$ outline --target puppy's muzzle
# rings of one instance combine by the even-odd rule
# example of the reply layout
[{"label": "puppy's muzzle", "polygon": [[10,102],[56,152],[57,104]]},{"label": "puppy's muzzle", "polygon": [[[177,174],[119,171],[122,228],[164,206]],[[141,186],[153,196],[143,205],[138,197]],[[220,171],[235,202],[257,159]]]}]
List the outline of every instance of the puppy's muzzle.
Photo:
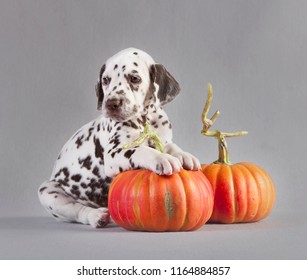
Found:
[{"label": "puppy's muzzle", "polygon": [[107,110],[110,112],[118,112],[121,108],[123,104],[123,99],[120,99],[115,98],[107,100],[105,105]]}]

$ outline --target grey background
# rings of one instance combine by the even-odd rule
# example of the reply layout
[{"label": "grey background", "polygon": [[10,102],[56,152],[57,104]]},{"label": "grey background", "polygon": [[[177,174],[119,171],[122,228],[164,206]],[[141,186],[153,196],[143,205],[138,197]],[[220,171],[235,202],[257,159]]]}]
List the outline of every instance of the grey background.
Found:
[{"label": "grey background", "polygon": [[[244,0],[204,1],[146,1],[142,0],[120,1],[77,1],[1,0],[0,5],[0,132],[1,183],[0,192],[0,258],[71,258],[91,259],[146,258],[261,259],[294,259],[307,257],[306,230],[306,164],[307,38],[307,1],[248,1]],[[36,191],[41,182],[49,178],[56,157],[63,144],[79,127],[97,116],[94,87],[100,67],[107,58],[120,50],[132,46],[145,50],[174,75],[182,87],[182,93],[170,104],[165,107],[173,124],[175,143],[199,157],[202,162],[213,162],[217,157],[216,141],[200,135],[201,125],[200,117],[205,100],[207,83],[213,83],[214,97],[211,113],[220,108],[221,114],[214,127],[225,131],[248,130],[249,136],[228,140],[231,162],[251,161],[261,166],[270,173],[276,185],[277,201],[272,213],[266,220],[253,224],[231,225],[206,225],[197,232],[156,234],[128,232],[118,227],[96,230],[82,225],[58,223],[46,215],[37,198]]]}]

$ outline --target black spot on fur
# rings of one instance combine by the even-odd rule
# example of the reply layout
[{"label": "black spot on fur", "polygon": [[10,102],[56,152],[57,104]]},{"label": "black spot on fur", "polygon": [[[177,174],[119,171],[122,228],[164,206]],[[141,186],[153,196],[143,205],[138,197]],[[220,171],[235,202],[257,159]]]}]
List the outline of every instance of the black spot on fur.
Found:
[{"label": "black spot on fur", "polygon": [[87,189],[88,186],[86,185],[88,184],[82,183],[81,182],[80,186],[85,189]]},{"label": "black spot on fur", "polygon": [[45,190],[48,188],[44,186],[45,187],[40,188],[39,191],[41,195],[44,191]]},{"label": "black spot on fur", "polygon": [[67,183],[69,179],[68,179],[70,174],[69,173],[68,169],[65,167],[61,169],[55,174],[55,178],[59,177],[63,172],[64,178],[65,183]]},{"label": "black spot on fur", "polygon": [[132,63],[136,66],[138,66],[138,64],[136,62]]},{"label": "black spot on fur", "polygon": [[77,185],[73,185],[71,189],[70,190],[71,194],[79,198],[81,193],[80,194],[79,187]]},{"label": "black spot on fur", "polygon": [[94,127],[90,127],[88,131],[89,134],[88,135],[86,139],[84,140],[88,141],[90,138],[94,129]]},{"label": "black spot on fur", "polygon": [[58,216],[54,214],[51,214],[56,218],[58,218]]},{"label": "black spot on fur", "polygon": [[113,70],[117,69],[118,65],[116,63]]},{"label": "black spot on fur", "polygon": [[112,177],[106,177],[105,180],[106,183],[110,184],[112,181],[113,180]]},{"label": "black spot on fur", "polygon": [[116,132],[109,142],[109,144],[114,144],[112,148],[113,149],[117,148],[120,144],[121,143],[119,139],[120,138],[120,134],[119,136]]},{"label": "black spot on fur", "polygon": [[102,166],[104,163],[104,148],[102,147],[98,138],[94,137],[95,151],[95,156],[96,158],[100,158],[100,162],[99,162]]},{"label": "black spot on fur", "polygon": [[133,149],[129,150],[131,149],[127,150],[124,154],[124,155],[127,159],[131,159],[129,158],[134,154],[135,150],[136,149]]},{"label": "black spot on fur", "polygon": [[58,182],[59,183],[64,186],[68,187],[70,185],[68,184],[69,180],[68,178],[63,179],[65,180],[61,179],[57,180]]},{"label": "black spot on fur", "polygon": [[120,148],[116,150],[112,153],[111,152],[111,157],[114,158],[116,154],[120,153],[122,150],[122,148]]},{"label": "black spot on fur", "polygon": [[123,126],[132,127],[130,128],[138,129],[139,128],[134,122],[130,120],[130,121],[123,122]]},{"label": "black spot on fur", "polygon": [[147,120],[145,116],[142,116],[142,118],[138,118],[137,121],[137,122],[143,126],[145,126],[145,124]]},{"label": "black spot on fur", "polygon": [[77,146],[78,149],[82,144],[84,142],[82,141],[84,137],[84,135],[80,136],[79,136],[75,142],[75,143]]},{"label": "black spot on fur", "polygon": [[87,190],[86,190],[85,194],[89,200],[93,202],[101,207],[107,207],[108,201],[108,197],[109,185],[105,180],[101,179],[94,179],[92,178],[89,183],[88,185],[89,189]]},{"label": "black spot on fur", "polygon": [[124,64],[122,67],[123,72],[126,68],[126,66]]},{"label": "black spot on fur", "polygon": [[129,163],[132,169],[136,168],[135,167],[135,165],[131,158],[129,159]]},{"label": "black spot on fur", "polygon": [[76,174],[76,175],[71,176],[71,179],[76,182],[79,182],[81,180],[82,176],[80,174]]},{"label": "black spot on fur", "polygon": [[135,55],[138,55],[138,53],[136,52],[132,53]]},{"label": "black spot on fur", "polygon": [[48,192],[48,194],[59,194],[59,192],[55,191],[52,191]]},{"label": "black spot on fur", "polygon": [[80,159],[80,158],[78,159],[79,163],[80,165],[81,163],[81,168],[83,168],[83,167],[89,170],[91,169],[92,161],[91,162],[91,157],[90,155],[88,156],[84,159]]},{"label": "black spot on fur", "polygon": [[96,165],[92,172],[96,177],[101,178],[100,174],[99,169]]}]

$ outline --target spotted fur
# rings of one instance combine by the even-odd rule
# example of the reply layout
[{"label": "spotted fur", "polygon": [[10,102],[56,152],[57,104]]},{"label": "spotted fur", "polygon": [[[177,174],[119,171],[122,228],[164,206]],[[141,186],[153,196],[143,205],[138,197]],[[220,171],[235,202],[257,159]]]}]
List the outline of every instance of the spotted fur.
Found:
[{"label": "spotted fur", "polygon": [[[131,48],[122,51],[107,60],[101,68],[96,88],[96,92],[98,100],[98,109],[103,112],[97,119],[85,125],[74,134],[63,147],[57,159],[50,179],[39,186],[38,195],[41,203],[50,214],[57,219],[63,221],[89,224],[95,227],[103,227],[111,221],[107,208],[108,204],[108,190],[113,178],[119,173],[126,170],[143,168],[151,170],[159,174],[168,175],[178,172],[182,168],[195,170],[200,168],[199,161],[192,155],[183,151],[172,142],[172,134],[171,125],[165,112],[161,106],[171,101],[179,92],[179,85],[164,66],[155,63],[149,55],[141,50]],[[156,130],[165,147],[165,154],[157,151],[153,142],[149,141],[133,148],[123,150],[123,145],[136,139],[143,130],[147,121],[152,129]]]}]

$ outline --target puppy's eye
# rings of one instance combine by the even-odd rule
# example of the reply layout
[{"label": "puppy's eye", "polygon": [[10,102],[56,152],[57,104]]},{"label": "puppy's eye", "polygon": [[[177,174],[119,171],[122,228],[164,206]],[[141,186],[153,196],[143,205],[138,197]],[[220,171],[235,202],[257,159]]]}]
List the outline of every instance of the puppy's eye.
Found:
[{"label": "puppy's eye", "polygon": [[130,76],[130,79],[131,83],[136,84],[142,83],[140,82],[142,81],[141,78],[139,76]]},{"label": "puppy's eye", "polygon": [[106,86],[110,84],[111,78],[107,77],[103,77],[102,82],[102,84]]}]

